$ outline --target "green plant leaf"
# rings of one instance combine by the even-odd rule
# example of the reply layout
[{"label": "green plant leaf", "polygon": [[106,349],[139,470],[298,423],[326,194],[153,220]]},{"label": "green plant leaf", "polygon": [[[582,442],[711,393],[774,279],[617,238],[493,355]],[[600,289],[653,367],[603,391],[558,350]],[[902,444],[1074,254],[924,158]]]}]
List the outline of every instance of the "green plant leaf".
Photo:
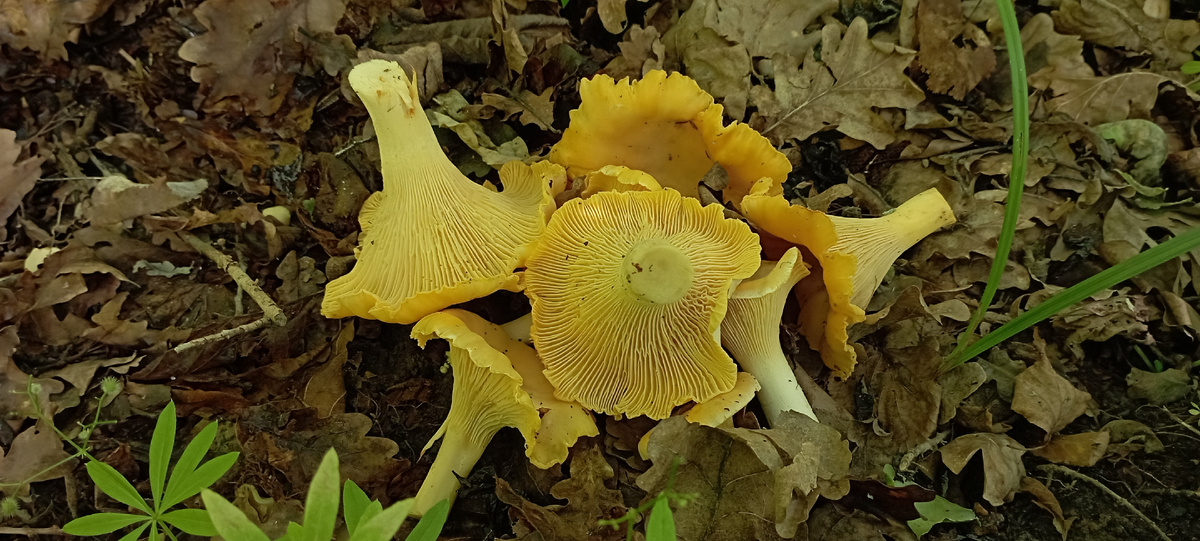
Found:
[{"label": "green plant leaf", "polygon": [[336,450],[330,448],[325,455],[312,480],[306,500],[303,529],[304,533],[303,539],[310,541],[326,541],[332,537],[336,522],[339,503],[339,498],[329,496],[337,493],[340,480],[338,458]]},{"label": "green plant leaf", "polygon": [[182,485],[185,479],[191,476],[211,447],[217,433],[218,427],[217,423],[213,422],[203,428],[187,445],[172,469],[164,497],[164,501],[174,503],[165,503],[163,509],[168,509],[191,496],[190,494],[181,496]]},{"label": "green plant leaf", "polygon": [[1191,75],[1200,73],[1200,61],[1193,60],[1184,63],[1181,68],[1181,72],[1185,74]]},{"label": "green plant leaf", "polygon": [[205,509],[191,509],[189,508],[170,511],[162,515],[161,519],[176,528],[186,533],[199,536],[213,537],[217,534],[209,514]]},{"label": "green plant leaf", "polygon": [[[209,487],[222,477],[233,465],[239,456],[239,452],[231,452],[214,458],[187,475],[180,478],[178,489],[172,492],[172,496],[164,501],[164,509],[167,509],[195,495],[205,488]],[[178,475],[176,472],[173,476],[173,480]]]},{"label": "green plant leaf", "polygon": [[908,525],[917,537],[921,537],[930,531],[936,524],[951,522],[968,522],[976,519],[975,513],[971,510],[953,503],[940,496],[936,496],[934,500],[926,502],[917,502],[913,505],[920,515],[920,518],[908,521]]},{"label": "green plant leaf", "polygon": [[137,541],[140,537],[142,533],[150,526],[151,522],[147,521],[147,522],[143,524],[119,539],[119,541]]},{"label": "green plant leaf", "polygon": [[408,515],[413,503],[412,498],[397,502],[358,526],[357,531],[350,537],[349,541],[388,541],[392,539]]},{"label": "green plant leaf", "polygon": [[347,480],[343,486],[342,503],[344,520],[349,534],[353,534],[363,514],[372,502],[371,500],[360,487],[351,480]]},{"label": "green plant leaf", "polygon": [[151,439],[149,453],[149,479],[151,487],[151,491],[156,511],[161,512],[166,508],[161,506],[164,487],[171,456],[173,452],[177,420],[175,407],[172,400],[159,414]]},{"label": "green plant leaf", "polygon": [[244,513],[234,505],[213,491],[205,489],[201,494],[202,499],[212,521],[213,526],[219,535],[230,541],[271,541],[264,533],[246,517]]},{"label": "green plant leaf", "polygon": [[142,515],[134,515],[122,513],[98,513],[77,518],[64,525],[62,530],[70,535],[81,536],[94,536],[107,534],[135,523],[149,520],[150,517]]},{"label": "green plant leaf", "polygon": [[450,507],[450,501],[447,499],[439,502],[430,508],[422,517],[418,523],[406,538],[406,541],[436,541],[444,526]]},{"label": "green plant leaf", "polygon": [[97,487],[110,496],[120,502],[143,511],[149,515],[152,511],[140,494],[135,489],[122,475],[109,465],[102,462],[93,461],[86,464],[87,472]]},{"label": "green plant leaf", "polygon": [[150,524],[150,534],[148,537],[149,541],[160,541],[159,526],[158,521],[152,521]]},{"label": "green plant leaf", "polygon": [[660,497],[653,506],[646,527],[646,541],[674,541],[677,539],[675,525],[672,511],[667,498]]}]

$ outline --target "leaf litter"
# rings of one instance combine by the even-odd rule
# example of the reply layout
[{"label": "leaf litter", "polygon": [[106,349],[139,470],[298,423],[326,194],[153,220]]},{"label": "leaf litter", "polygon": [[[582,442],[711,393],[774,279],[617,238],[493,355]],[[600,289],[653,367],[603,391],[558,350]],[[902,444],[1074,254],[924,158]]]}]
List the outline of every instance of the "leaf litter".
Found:
[{"label": "leaf litter", "polygon": [[[445,534],[451,538],[620,539],[624,533],[597,526],[661,491],[674,458],[681,457],[676,488],[698,498],[674,514],[683,539],[898,539],[924,532],[939,539],[1128,538],[1162,529],[1173,539],[1196,539],[1197,487],[1196,374],[1200,253],[1189,254],[1071,308],[975,361],[943,374],[939,364],[978,299],[994,254],[1010,160],[1011,110],[1003,33],[990,0],[751,2],[737,0],[455,1],[293,0],[282,2],[56,2],[0,1],[0,484],[0,492],[17,497],[23,513],[2,519],[4,528],[45,528],[109,504],[89,496],[81,462],[72,460],[38,474],[71,450],[34,412],[33,401],[70,435],[94,412],[102,376],[123,380],[91,442],[97,455],[140,481],[152,417],[173,398],[188,434],[209,422],[223,423],[216,451],[241,450],[245,458],[217,487],[258,522],[280,524],[299,515],[303,491],[327,446],[356,457],[344,471],[374,497],[396,499],[413,495],[429,462],[418,453],[449,408],[449,375],[440,371],[442,352],[417,350],[404,327],[371,321],[331,322],[318,316],[322,286],[353,264],[359,206],[381,184],[372,126],[344,81],[350,67],[372,58],[394,59],[413,72],[441,143],[456,166],[478,182],[492,182],[505,162],[541,160],[568,124],[580,79],[599,73],[637,78],[653,69],[683,70],[723,104],[726,115],[759,129],[793,161],[788,195],[843,216],[876,215],[930,186],[947,196],[959,222],[916,245],[895,266],[853,335],[861,366],[847,380],[830,379],[786,315],[781,336],[823,423],[797,418],[763,430],[754,404],[725,429],[693,425],[673,416],[652,432],[646,462],[636,455],[646,420],[607,420],[603,436],[578,446],[565,466],[544,471],[522,466],[520,440],[502,432],[466,485]],[[1200,224],[1200,139],[1197,102],[1180,68],[1200,47],[1196,8],[1164,0],[1065,0],[1017,5],[1032,94],[1031,162],[1017,235],[998,299],[980,327],[986,333],[1073,283]],[[197,236],[228,256],[278,305],[289,321],[180,353],[174,346],[261,319],[263,311],[227,273],[188,246],[180,232]],[[521,315],[523,296],[498,294],[470,306],[498,321]],[[1048,462],[1095,480],[1112,493],[1037,466]]]}]

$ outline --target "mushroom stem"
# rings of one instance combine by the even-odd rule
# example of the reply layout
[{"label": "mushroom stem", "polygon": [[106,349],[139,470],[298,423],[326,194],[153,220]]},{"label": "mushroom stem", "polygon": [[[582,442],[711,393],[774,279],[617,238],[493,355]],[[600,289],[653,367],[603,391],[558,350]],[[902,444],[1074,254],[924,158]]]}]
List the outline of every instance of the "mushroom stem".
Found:
[{"label": "mushroom stem", "polygon": [[469,475],[474,466],[480,458],[490,438],[484,440],[483,445],[477,445],[461,431],[447,431],[437,455],[415,498],[410,514],[416,517],[421,516],[437,503],[447,498],[452,505],[460,487],[459,478],[464,478]]},{"label": "mushroom stem", "polygon": [[511,339],[519,341],[528,344],[532,344],[531,335],[532,314],[525,314],[525,315],[511,321],[500,326]]},{"label": "mushroom stem", "polygon": [[776,339],[773,347],[769,344],[764,344],[754,352],[737,351],[741,348],[730,348],[732,354],[746,372],[753,374],[762,387],[758,392],[758,398],[771,426],[777,426],[783,411],[796,411],[816,420],[818,420],[803,390],[799,385],[789,362]]}]

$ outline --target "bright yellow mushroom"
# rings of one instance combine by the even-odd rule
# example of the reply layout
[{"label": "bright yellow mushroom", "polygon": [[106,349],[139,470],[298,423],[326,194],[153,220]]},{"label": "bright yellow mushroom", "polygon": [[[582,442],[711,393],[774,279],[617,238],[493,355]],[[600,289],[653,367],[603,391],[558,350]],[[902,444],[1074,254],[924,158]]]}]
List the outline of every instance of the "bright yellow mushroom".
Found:
[{"label": "bright yellow mushroom", "polygon": [[724,199],[736,206],[757,180],[769,178],[771,194],[782,193],[782,184],[791,169],[791,163],[762,136],[745,124],[724,125],[722,107],[693,80],[681,74],[654,70],[635,82],[624,79],[617,81],[604,74],[580,82],[581,106],[571,113],[571,121],[560,142],[553,147],[548,159],[564,166],[571,177],[579,177],[613,164],[646,172],[665,188],[672,188],[689,197],[698,197],[698,185],[715,164],[720,164],[728,174],[730,184],[722,191]]},{"label": "bright yellow mushroom", "polygon": [[642,171],[621,166],[608,165],[587,174],[584,179],[584,188],[579,196],[585,198],[603,191],[647,191],[661,189],[659,183],[650,175]]},{"label": "bright yellow mushroom", "polygon": [[371,114],[380,148],[384,188],[366,200],[358,216],[362,227],[355,267],[348,274],[328,283],[321,313],[330,318],[356,316],[406,324],[448,306],[490,294],[500,289],[519,291],[519,277],[512,271],[521,266],[553,209],[551,186],[556,168],[546,164],[535,169],[515,161],[504,165],[499,174],[505,190],[497,193],[464,177],[445,155],[418,100],[417,87],[394,61],[372,60],[354,67],[348,80]]},{"label": "bright yellow mushroom", "polygon": [[764,261],[754,276],[739,283],[730,296],[728,312],[722,324],[722,343],[742,368],[754,376],[761,385],[758,396],[769,423],[773,426],[777,424],[783,411],[796,411],[816,420],[816,416],[796,377],[779,341],[780,323],[786,301],[796,283],[809,274],[797,248],[791,247],[778,262]]},{"label": "bright yellow mushroom", "polygon": [[464,310],[448,309],[424,317],[413,328],[412,335],[422,348],[431,338],[443,338],[451,344],[448,358],[453,371],[452,401],[449,415],[439,430],[424,448],[428,449],[440,436],[444,438],[433,465],[414,502],[413,512],[422,513],[442,499],[453,498],[458,489],[458,478],[467,476],[496,432],[506,426],[517,427],[527,441],[526,453],[535,467],[548,468],[566,460],[570,446],[580,437],[598,435],[598,429],[591,415],[578,404],[555,398],[551,384],[542,373],[543,365],[532,348],[508,336],[504,329]]},{"label": "bright yellow mushroom", "polygon": [[760,263],[757,237],[740,221],[725,219],[720,205],[704,206],[671,190],[596,193],[591,198],[571,200],[554,213],[545,233],[526,263],[525,280],[532,307],[531,337],[546,367],[545,373],[561,398],[578,402],[590,410],[614,415],[667,417],[675,406],[691,401],[703,402],[734,387],[737,367],[720,347],[718,333],[732,282],[752,275]]},{"label": "bright yellow mushroom", "polygon": [[865,319],[864,309],[894,262],[903,252],[934,231],[956,220],[946,200],[933,188],[915,196],[883,217],[858,219],[833,216],[791,204],[781,196],[771,194],[771,184],[761,181],[742,202],[742,211],[754,225],[769,234],[802,247],[814,256],[819,265],[819,272],[800,282],[796,289],[801,304],[800,317],[801,330],[812,348],[819,351],[825,363],[837,377],[848,377],[856,362],[856,353],[848,341],[848,327]]}]

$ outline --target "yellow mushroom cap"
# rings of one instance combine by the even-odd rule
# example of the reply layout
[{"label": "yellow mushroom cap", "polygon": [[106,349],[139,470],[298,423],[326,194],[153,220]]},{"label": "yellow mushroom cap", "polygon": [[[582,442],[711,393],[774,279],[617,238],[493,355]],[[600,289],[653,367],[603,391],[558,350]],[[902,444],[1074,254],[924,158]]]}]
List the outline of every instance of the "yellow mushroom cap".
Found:
[{"label": "yellow mushroom cap", "polygon": [[463,176],[444,154],[417,97],[417,88],[397,63],[374,59],[354,67],[348,78],[372,117],[380,148],[384,187],[365,201],[359,217],[362,228],[355,267],[348,274],[328,283],[321,313],[330,318],[356,316],[406,324],[448,306],[489,294],[500,289],[519,291],[519,277],[512,272],[523,263],[530,248],[540,234],[554,205],[546,175],[554,169],[547,166],[535,170],[519,162],[509,162],[499,171],[505,190],[493,192]]},{"label": "yellow mushroom cap", "polygon": [[824,361],[838,377],[849,376],[856,361],[856,354],[848,342],[847,327],[865,319],[864,309],[897,257],[924,237],[956,220],[952,211],[940,193],[933,189],[918,194],[885,216],[859,219],[832,216],[791,204],[782,197],[770,194],[770,185],[763,181],[742,201],[742,211],[755,225],[771,235],[807,249],[820,263],[821,283],[800,282],[796,290],[801,303],[801,330],[813,348],[819,350]]},{"label": "yellow mushroom cap", "polygon": [[585,186],[580,195],[585,198],[603,191],[645,191],[662,189],[660,184],[650,175],[642,171],[621,166],[609,165],[585,174]]},{"label": "yellow mushroom cap", "polygon": [[816,419],[811,406],[797,381],[790,363],[784,354],[779,339],[779,326],[786,301],[796,283],[810,273],[797,248],[792,246],[779,261],[764,261],[754,276],[739,283],[731,294],[727,316],[722,323],[722,342],[742,368],[761,382],[759,398],[769,422],[773,425],[778,423],[783,411],[795,411]]},{"label": "yellow mushroom cap", "polygon": [[736,206],[757,180],[770,178],[772,193],[781,193],[783,181],[791,170],[790,162],[762,136],[746,125],[736,122],[728,126],[723,125],[723,108],[693,80],[681,74],[654,70],[635,82],[624,79],[617,81],[604,74],[580,82],[581,106],[571,113],[570,125],[549,155],[550,160],[565,166],[570,177],[578,177],[610,165],[619,165],[646,172],[666,188],[672,188],[689,197],[698,197],[698,185],[716,162],[728,172],[730,184],[723,192],[724,199]]},{"label": "yellow mushroom cap", "polygon": [[454,497],[459,486],[457,477],[467,477],[496,432],[505,427],[516,427],[529,443],[534,441],[541,424],[538,410],[528,392],[522,388],[523,380],[505,352],[514,344],[525,345],[509,339],[502,329],[466,312],[456,310],[439,312],[425,316],[413,327],[412,336],[422,348],[432,338],[446,339],[451,345],[447,357],[453,372],[452,400],[449,414],[437,432],[422,449],[422,453],[444,436],[441,448],[416,498],[413,511],[419,515],[441,500]]},{"label": "yellow mushroom cap", "polygon": [[[760,385],[754,376],[745,372],[738,372],[734,387],[727,392],[721,393],[706,401],[696,404],[684,414],[685,418],[689,422],[712,427],[732,427],[732,419],[735,414],[746,407],[760,389]],[[639,441],[638,446],[639,455],[644,460],[649,460],[648,443],[653,429],[645,433]]]},{"label": "yellow mushroom cap", "polygon": [[719,345],[717,334],[733,281],[752,275],[759,263],[757,239],[744,223],[724,218],[722,207],[684,198],[673,189],[641,192],[601,192],[587,199],[571,200],[556,212],[526,265],[526,292],[532,302],[532,339],[546,367],[545,373],[562,399],[576,401],[591,410],[616,415],[666,417],[674,406],[690,401],[704,401],[734,386],[736,367]]}]

